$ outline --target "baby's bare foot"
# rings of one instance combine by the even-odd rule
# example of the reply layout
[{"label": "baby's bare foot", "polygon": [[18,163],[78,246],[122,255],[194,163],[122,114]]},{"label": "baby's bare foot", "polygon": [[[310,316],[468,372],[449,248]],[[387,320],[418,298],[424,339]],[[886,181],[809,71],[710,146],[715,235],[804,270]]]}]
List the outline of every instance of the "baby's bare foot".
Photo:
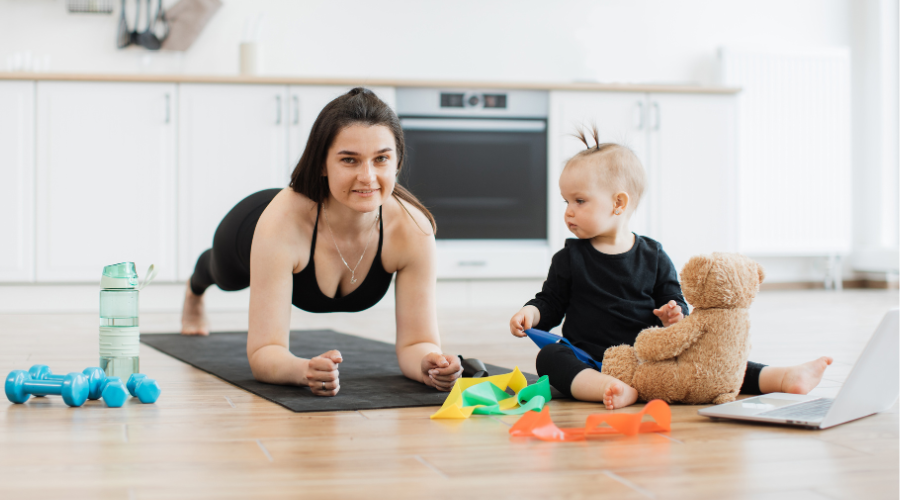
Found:
[{"label": "baby's bare foot", "polygon": [[636,390],[623,382],[615,379],[607,386],[604,396],[604,404],[608,410],[619,409],[634,404],[637,400],[638,394]]},{"label": "baby's bare foot", "polygon": [[209,335],[208,321],[205,312],[204,298],[193,293],[190,287],[190,283],[188,283],[183,307],[182,322],[182,329],[181,333],[184,335]]},{"label": "baby's bare foot", "polygon": [[808,393],[818,385],[826,369],[833,361],[832,357],[823,356],[813,361],[793,366],[787,368],[782,381],[782,392],[796,394],[800,394],[804,395]]}]

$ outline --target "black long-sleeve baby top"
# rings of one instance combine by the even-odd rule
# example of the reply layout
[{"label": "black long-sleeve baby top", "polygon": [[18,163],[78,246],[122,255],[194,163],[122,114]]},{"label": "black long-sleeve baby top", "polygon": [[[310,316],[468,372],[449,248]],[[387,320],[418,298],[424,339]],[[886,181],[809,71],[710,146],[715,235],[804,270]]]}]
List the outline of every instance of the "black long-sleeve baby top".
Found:
[{"label": "black long-sleeve baby top", "polygon": [[536,306],[540,312],[540,321],[534,328],[547,331],[557,326],[565,319],[562,331],[564,337],[599,361],[608,347],[624,344],[633,344],[642,329],[652,326],[662,326],[661,320],[653,314],[653,310],[673,300],[688,314],[688,310],[673,263],[657,241],[636,234],[634,245],[625,253],[612,255],[602,253],[595,249],[589,240],[568,239],[564,248],[555,254],[541,292],[526,304]]}]

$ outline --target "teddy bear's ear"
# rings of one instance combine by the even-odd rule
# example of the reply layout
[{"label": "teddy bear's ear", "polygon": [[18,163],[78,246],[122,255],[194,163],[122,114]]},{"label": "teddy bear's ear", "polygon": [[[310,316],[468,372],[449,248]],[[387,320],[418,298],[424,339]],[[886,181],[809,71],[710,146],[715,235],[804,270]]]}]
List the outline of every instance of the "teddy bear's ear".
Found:
[{"label": "teddy bear's ear", "polygon": [[695,301],[699,300],[700,295],[704,287],[705,282],[711,271],[714,265],[714,259],[707,255],[698,255],[690,258],[683,268],[680,276],[683,295],[688,302],[696,305]]},{"label": "teddy bear's ear", "polygon": [[756,263],[758,275],[759,277],[759,283],[763,283],[765,276],[764,268],[758,263]]}]

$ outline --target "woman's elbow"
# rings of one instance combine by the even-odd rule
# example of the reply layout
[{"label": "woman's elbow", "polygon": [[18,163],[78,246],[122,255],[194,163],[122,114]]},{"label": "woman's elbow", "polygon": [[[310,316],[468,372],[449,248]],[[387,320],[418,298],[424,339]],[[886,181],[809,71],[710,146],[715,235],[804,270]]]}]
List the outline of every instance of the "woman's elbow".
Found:
[{"label": "woman's elbow", "polygon": [[268,378],[267,364],[262,361],[264,348],[257,348],[252,350],[248,347],[247,354],[251,371],[255,380],[261,382],[267,382]]}]

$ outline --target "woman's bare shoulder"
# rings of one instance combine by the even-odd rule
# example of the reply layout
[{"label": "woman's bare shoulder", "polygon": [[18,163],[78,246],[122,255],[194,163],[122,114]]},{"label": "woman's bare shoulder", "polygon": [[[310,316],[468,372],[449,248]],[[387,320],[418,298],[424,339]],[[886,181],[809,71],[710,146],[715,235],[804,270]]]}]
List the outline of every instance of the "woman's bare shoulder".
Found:
[{"label": "woman's bare shoulder", "polygon": [[411,240],[433,240],[435,234],[430,221],[423,211],[410,203],[402,200],[396,197],[392,196],[384,207],[385,214],[384,215],[386,227],[389,227],[398,233],[394,237],[408,238]]},{"label": "woman's bare shoulder", "polygon": [[266,208],[260,218],[257,227],[257,231],[291,232],[295,228],[301,230],[311,228],[314,223],[316,203],[305,196],[295,192],[289,188],[285,188],[275,196]]},{"label": "woman's bare shoulder", "polygon": [[383,256],[385,268],[388,272],[395,272],[417,263],[426,266],[435,259],[435,237],[430,221],[424,212],[407,202],[391,197],[389,201],[384,204],[385,250]]},{"label": "woman's bare shoulder", "polygon": [[304,195],[295,192],[289,188],[285,188],[273,198],[262,214],[257,224],[254,234],[253,248],[264,247],[269,249],[280,248],[293,249],[308,248],[315,221],[317,204]]}]

